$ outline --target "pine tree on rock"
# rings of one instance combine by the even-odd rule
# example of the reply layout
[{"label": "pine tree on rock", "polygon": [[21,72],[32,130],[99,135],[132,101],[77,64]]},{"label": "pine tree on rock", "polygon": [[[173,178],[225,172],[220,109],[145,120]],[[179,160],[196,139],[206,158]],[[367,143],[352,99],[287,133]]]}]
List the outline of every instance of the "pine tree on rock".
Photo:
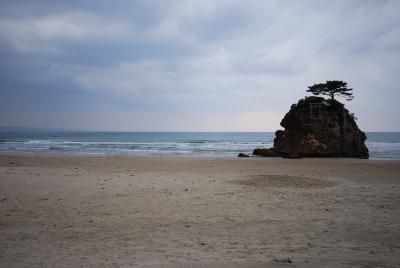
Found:
[{"label": "pine tree on rock", "polygon": [[343,81],[333,80],[329,80],[331,81],[326,81],[326,83],[322,83],[316,84],[309,86],[307,92],[310,92],[315,95],[326,95],[331,97],[331,99],[335,99],[335,95],[342,96],[346,98],[346,100],[352,100],[354,97],[352,91],[353,89],[347,87],[347,83]]}]

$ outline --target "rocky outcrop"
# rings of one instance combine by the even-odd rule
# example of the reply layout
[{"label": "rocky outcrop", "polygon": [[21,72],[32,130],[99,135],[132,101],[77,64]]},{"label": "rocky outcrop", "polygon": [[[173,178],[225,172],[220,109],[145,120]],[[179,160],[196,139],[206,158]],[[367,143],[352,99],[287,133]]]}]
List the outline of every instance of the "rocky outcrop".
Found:
[{"label": "rocky outcrop", "polygon": [[281,156],[280,153],[275,151],[274,148],[257,148],[253,150],[253,155],[257,155],[271,157],[277,157]]},{"label": "rocky outcrop", "polygon": [[345,108],[343,104],[333,99],[328,100],[321,97],[307,97],[301,100],[297,104],[293,104],[290,110],[285,116],[281,122],[281,126],[286,129],[275,131],[274,147],[266,149],[255,149],[253,155],[270,156],[279,156],[291,158],[306,157],[352,157],[369,158],[368,150],[365,144],[366,136],[358,127],[355,121],[355,117]]}]

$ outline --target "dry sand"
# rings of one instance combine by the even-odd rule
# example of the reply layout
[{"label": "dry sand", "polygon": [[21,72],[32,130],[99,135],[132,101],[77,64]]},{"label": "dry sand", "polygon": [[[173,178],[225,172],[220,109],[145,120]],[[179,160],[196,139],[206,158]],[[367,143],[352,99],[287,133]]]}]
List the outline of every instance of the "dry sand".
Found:
[{"label": "dry sand", "polygon": [[350,159],[308,159],[234,158],[150,157],[0,156],[0,267],[400,267],[400,162]]}]

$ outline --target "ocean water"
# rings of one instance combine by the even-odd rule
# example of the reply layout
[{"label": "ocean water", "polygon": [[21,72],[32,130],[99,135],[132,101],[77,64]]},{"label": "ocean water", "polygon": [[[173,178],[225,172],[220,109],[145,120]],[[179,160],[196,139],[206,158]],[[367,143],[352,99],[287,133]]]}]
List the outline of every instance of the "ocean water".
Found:
[{"label": "ocean water", "polygon": [[[23,131],[17,132],[1,131],[0,136],[0,154],[18,153],[31,154],[67,154],[90,155],[136,155],[140,156],[159,155],[217,156],[236,156],[239,152],[250,154],[254,148],[263,147],[269,147],[273,146],[274,132],[268,132],[197,132],[27,132]],[[400,132],[368,132],[366,143],[370,152],[370,159],[400,159]]]}]

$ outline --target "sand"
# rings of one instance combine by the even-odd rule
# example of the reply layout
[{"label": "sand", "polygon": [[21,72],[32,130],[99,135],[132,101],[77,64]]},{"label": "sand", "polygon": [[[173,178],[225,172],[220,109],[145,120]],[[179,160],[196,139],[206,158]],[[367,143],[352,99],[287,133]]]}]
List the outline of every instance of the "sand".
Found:
[{"label": "sand", "polygon": [[400,267],[400,161],[379,161],[352,159],[298,159],[252,158],[139,157],[51,156],[0,156],[0,267],[380,267]]}]

